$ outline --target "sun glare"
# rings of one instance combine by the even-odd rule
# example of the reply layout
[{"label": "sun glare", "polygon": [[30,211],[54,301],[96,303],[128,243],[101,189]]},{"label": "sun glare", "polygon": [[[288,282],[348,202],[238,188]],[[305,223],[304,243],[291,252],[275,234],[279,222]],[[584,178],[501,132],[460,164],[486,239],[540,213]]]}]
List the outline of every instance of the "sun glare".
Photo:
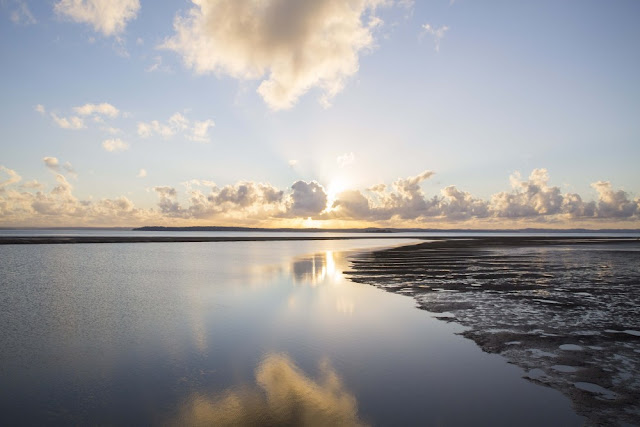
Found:
[{"label": "sun glare", "polygon": [[333,205],[336,200],[338,195],[342,192],[349,188],[348,186],[349,184],[347,180],[343,178],[334,178],[328,186],[327,191],[327,205],[325,211],[328,212],[334,210]]}]

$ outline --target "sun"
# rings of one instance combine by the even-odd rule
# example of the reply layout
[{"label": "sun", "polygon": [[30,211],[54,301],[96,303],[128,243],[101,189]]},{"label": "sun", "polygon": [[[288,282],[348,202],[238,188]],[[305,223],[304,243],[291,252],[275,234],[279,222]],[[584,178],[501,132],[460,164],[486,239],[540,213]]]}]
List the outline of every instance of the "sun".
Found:
[{"label": "sun", "polygon": [[338,195],[342,192],[348,189],[348,182],[345,178],[337,177],[332,180],[329,184],[327,188],[327,204],[324,212],[329,212],[335,209],[333,205],[336,200]]}]

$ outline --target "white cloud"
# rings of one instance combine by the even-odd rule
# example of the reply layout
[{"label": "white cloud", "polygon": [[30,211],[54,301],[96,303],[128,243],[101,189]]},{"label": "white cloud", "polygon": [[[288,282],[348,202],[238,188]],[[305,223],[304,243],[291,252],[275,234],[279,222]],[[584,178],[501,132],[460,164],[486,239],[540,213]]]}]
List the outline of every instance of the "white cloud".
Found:
[{"label": "white cloud", "polygon": [[640,199],[630,200],[627,193],[621,190],[614,191],[609,181],[599,181],[590,185],[598,192],[599,198],[597,206],[597,214],[599,217],[612,218],[627,218],[640,213]]},{"label": "white cloud", "polygon": [[[551,186],[546,169],[535,169],[525,181],[516,174],[512,175],[512,190],[498,193],[489,200],[479,199],[451,184],[430,197],[422,188],[423,182],[433,176],[433,171],[426,171],[415,176],[396,180],[391,186],[379,184],[370,188],[368,192],[350,189],[338,194],[332,206],[327,210],[328,196],[322,185],[316,182],[297,181],[287,190],[281,190],[267,183],[244,181],[220,187],[208,180],[193,179],[183,183],[186,190],[182,195],[172,186],[152,187],[159,199],[156,209],[138,209],[125,197],[95,201],[78,199],[73,193],[73,188],[61,172],[67,170],[68,163],[62,164],[56,157],[44,157],[43,164],[53,171],[55,182],[51,191],[43,192],[44,185],[35,180],[16,185],[22,179],[16,171],[0,166],[0,224],[103,224],[169,223],[218,220],[222,223],[251,225],[261,221],[297,221],[310,217],[318,220],[365,221],[391,226],[417,226],[429,224],[444,226],[463,223],[471,226],[484,223],[493,228],[551,223],[571,227],[624,224],[636,227],[640,218],[640,199],[632,200],[630,195],[622,190],[615,190],[608,181],[599,181],[592,184],[599,197],[594,201],[585,201],[577,194],[562,194],[557,187]],[[146,171],[142,168],[137,176],[144,177]]]},{"label": "white cloud", "polygon": [[29,189],[41,190],[45,187],[44,186],[43,184],[34,179],[35,180],[28,181],[22,184],[20,188]]},{"label": "white cloud", "polygon": [[288,165],[291,167],[293,167],[297,165],[298,164],[298,160],[294,159],[292,159],[288,161]]},{"label": "white cloud", "polygon": [[37,21],[30,10],[25,0],[13,0],[14,8],[11,12],[10,17],[11,21],[16,24],[29,25],[36,24]]},{"label": "white cloud", "polygon": [[355,154],[352,152],[348,152],[350,153],[345,153],[337,157],[336,161],[341,168],[347,167],[355,162]]},{"label": "white cloud", "polygon": [[51,117],[58,126],[64,129],[68,129],[77,130],[85,128],[85,125],[83,119],[77,116],[64,117],[60,117],[54,113],[51,113]]},{"label": "white cloud", "polygon": [[74,110],[78,115],[83,116],[93,115],[100,116],[107,116],[113,118],[117,117],[121,113],[118,109],[112,105],[108,103],[92,104],[89,103],[82,106],[76,107],[75,106]]},{"label": "white cloud", "polygon": [[46,167],[54,171],[59,171],[60,167],[59,160],[55,157],[45,157],[44,156],[43,161]]},{"label": "white cloud", "polygon": [[437,28],[428,23],[422,25],[422,32],[419,37],[423,37],[425,34],[429,34],[433,37],[434,43],[434,49],[439,53],[441,40],[444,38],[445,34],[449,29],[449,27],[445,25]]},{"label": "white cloud", "polygon": [[47,168],[56,173],[66,172],[69,175],[77,179],[77,174],[73,167],[71,163],[67,161],[62,166],[59,161],[56,157],[44,157],[43,160],[44,163]]},{"label": "white cloud", "polygon": [[163,60],[162,56],[154,56],[154,60],[152,64],[145,69],[146,72],[154,72],[158,71],[162,72],[171,73],[173,69],[169,66],[163,64]]},{"label": "white cloud", "polygon": [[139,0],[59,0],[54,6],[55,13],[68,18],[75,22],[88,24],[92,26],[94,31],[99,32],[106,36],[116,35],[122,32],[125,28],[128,21],[135,19],[140,8]]},{"label": "white cloud", "polygon": [[214,121],[209,119],[201,121],[192,121],[177,111],[170,117],[166,123],[162,123],[156,120],[149,122],[139,122],[137,126],[137,132],[140,137],[147,138],[154,135],[158,135],[166,139],[168,139],[179,133],[183,133],[187,139],[198,142],[209,142],[209,130],[215,126]]},{"label": "white cloud", "polygon": [[204,121],[195,121],[192,128],[190,135],[187,135],[187,138],[197,142],[208,142],[210,141],[208,133],[209,133],[209,129],[214,127],[215,125],[213,120],[206,120]]},{"label": "white cloud", "polygon": [[103,141],[102,145],[105,150],[109,152],[115,152],[124,151],[129,149],[129,145],[125,142],[118,138],[108,139]]},{"label": "white cloud", "polygon": [[[377,5],[383,4],[385,0],[320,0],[310,1],[288,0],[267,0],[259,2],[252,0],[193,0],[194,5],[185,16],[176,16],[174,23],[175,34],[164,42],[161,47],[175,51],[181,55],[186,66],[198,73],[212,73],[228,75],[238,79],[262,80],[257,90],[269,107],[275,110],[291,108],[301,96],[313,88],[321,89],[321,102],[325,105],[344,88],[346,81],[358,71],[360,52],[374,47],[372,27],[364,22],[367,16],[371,18]],[[380,21],[370,18],[372,24]]]},{"label": "white cloud", "polygon": [[0,165],[0,171],[3,175],[7,175],[4,179],[0,178],[0,189],[6,186],[11,185],[20,181],[21,179],[20,175],[14,170],[8,168],[4,166]]},{"label": "white cloud", "polygon": [[146,169],[142,168],[141,168],[138,173],[137,176],[139,178],[143,178],[147,176],[147,172]]},{"label": "white cloud", "polygon": [[41,104],[38,104],[34,107],[35,111],[36,111],[41,114],[45,114],[46,112],[46,111],[45,107]]}]

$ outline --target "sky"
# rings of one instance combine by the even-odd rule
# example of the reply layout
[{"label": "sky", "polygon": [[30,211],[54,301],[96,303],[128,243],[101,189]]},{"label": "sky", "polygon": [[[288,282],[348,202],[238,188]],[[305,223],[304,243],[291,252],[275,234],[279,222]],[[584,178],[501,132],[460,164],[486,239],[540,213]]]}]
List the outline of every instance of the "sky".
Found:
[{"label": "sky", "polygon": [[187,225],[222,225],[278,227],[573,228],[640,228],[640,29],[640,1],[541,0],[533,2],[450,0],[427,1],[391,0],[0,0],[0,227]]}]

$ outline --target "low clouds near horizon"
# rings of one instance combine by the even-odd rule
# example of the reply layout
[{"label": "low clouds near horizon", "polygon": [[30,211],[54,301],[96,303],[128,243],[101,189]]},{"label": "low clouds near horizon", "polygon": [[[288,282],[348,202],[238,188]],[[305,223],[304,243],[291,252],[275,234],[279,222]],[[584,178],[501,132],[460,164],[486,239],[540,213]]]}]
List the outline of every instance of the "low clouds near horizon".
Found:
[{"label": "low clouds near horizon", "polygon": [[421,185],[436,174],[428,170],[414,176],[398,179],[391,185],[377,184],[365,190],[349,189],[337,194],[332,201],[325,187],[316,181],[296,181],[289,189],[280,189],[270,184],[245,181],[221,187],[210,181],[194,179],[184,184],[185,192],[171,186],[156,186],[151,189],[158,197],[156,208],[138,208],[126,197],[94,201],[78,199],[63,173],[76,174],[69,163],[61,164],[56,157],[44,157],[43,164],[54,173],[55,185],[49,193],[42,191],[43,185],[34,180],[21,185],[22,176],[16,171],[0,165],[0,213],[2,225],[23,225],[27,223],[44,225],[77,224],[110,225],[134,225],[156,223],[199,223],[211,221],[228,224],[282,224],[310,219],[319,221],[390,226],[416,226],[441,227],[454,225],[504,227],[508,229],[524,222],[570,227],[575,227],[583,222],[628,224],[635,227],[640,219],[640,198],[633,199],[626,191],[615,189],[609,181],[596,181],[592,185],[598,199],[588,201],[575,193],[563,193],[559,187],[550,185],[547,169],[534,169],[526,180],[516,173],[510,177],[512,189],[494,194],[486,201],[452,185],[442,188],[438,194],[428,196]]}]

